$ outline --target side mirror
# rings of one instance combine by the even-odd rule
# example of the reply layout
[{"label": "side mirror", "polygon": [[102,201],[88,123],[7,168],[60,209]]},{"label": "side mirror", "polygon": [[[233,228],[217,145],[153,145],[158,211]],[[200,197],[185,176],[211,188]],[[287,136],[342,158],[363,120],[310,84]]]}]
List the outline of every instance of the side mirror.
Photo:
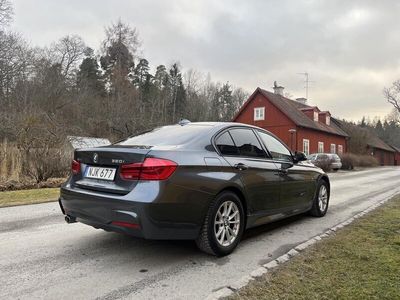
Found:
[{"label": "side mirror", "polygon": [[294,162],[297,163],[302,161],[306,161],[307,159],[306,155],[302,152],[298,152],[296,151],[294,155]]}]

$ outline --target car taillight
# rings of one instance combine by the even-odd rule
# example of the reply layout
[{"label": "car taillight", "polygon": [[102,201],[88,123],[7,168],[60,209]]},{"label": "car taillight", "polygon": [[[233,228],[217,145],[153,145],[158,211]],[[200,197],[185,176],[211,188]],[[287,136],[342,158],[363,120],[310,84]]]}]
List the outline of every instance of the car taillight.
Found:
[{"label": "car taillight", "polygon": [[123,179],[130,180],[135,180],[139,179],[140,172],[142,165],[142,163],[134,163],[130,164],[125,164],[121,165],[121,169],[120,174]]},{"label": "car taillight", "polygon": [[130,180],[164,180],[169,178],[173,174],[177,167],[177,164],[174,162],[169,160],[156,158],[146,158],[143,163],[139,163],[125,164],[121,165],[121,169],[120,174],[123,179]]},{"label": "car taillight", "polygon": [[72,160],[71,166],[71,170],[74,175],[76,175],[80,173],[81,171],[81,164],[80,162],[76,160]]}]

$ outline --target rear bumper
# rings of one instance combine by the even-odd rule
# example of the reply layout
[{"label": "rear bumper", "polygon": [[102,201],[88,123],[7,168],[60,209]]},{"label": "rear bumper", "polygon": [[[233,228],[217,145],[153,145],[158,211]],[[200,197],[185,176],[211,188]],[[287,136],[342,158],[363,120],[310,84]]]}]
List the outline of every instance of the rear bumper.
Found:
[{"label": "rear bumper", "polygon": [[[158,182],[146,183],[146,186],[142,191],[139,185],[131,193],[122,196],[103,193],[72,187],[67,183],[61,188],[59,202],[63,214],[76,218],[76,221],[101,229],[118,232],[148,239],[196,239],[200,230],[209,201],[212,197],[201,192],[185,191],[180,187],[174,189],[173,194],[164,191],[160,193],[162,188]],[[119,224],[133,224],[129,227],[112,224],[119,221]],[[159,196],[161,195],[171,195],[171,197]]]},{"label": "rear bumper", "polygon": [[340,162],[335,163],[337,162],[331,164],[331,166],[332,169],[341,169],[342,165],[342,163]]}]

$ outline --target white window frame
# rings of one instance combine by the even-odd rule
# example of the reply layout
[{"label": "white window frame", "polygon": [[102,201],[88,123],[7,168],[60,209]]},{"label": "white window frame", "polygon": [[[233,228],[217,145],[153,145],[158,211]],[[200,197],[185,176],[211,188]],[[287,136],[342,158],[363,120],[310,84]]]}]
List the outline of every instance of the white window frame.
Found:
[{"label": "white window frame", "polygon": [[310,143],[309,139],[303,139],[303,153],[307,156],[311,153],[309,153],[310,151]]},{"label": "white window frame", "polygon": [[343,154],[343,145],[338,145],[338,154]]},{"label": "white window frame", "polygon": [[315,123],[316,122],[320,121],[319,120],[319,113],[316,111],[314,111],[314,115],[313,115]]},{"label": "white window frame", "polygon": [[324,153],[324,142],[318,142],[318,153]]},{"label": "white window frame", "polygon": [[332,154],[336,154],[336,144],[331,144],[330,147],[330,151]]},{"label": "white window frame", "polygon": [[326,117],[326,125],[330,126],[331,122],[330,115],[327,114]]},{"label": "white window frame", "polygon": [[254,121],[265,120],[265,107],[255,107],[254,110]]}]

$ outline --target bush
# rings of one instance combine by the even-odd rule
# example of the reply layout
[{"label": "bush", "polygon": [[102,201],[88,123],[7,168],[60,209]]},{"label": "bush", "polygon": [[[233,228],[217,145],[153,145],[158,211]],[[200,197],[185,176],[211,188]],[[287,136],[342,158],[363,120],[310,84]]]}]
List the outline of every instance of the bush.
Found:
[{"label": "bush", "polygon": [[374,167],[379,166],[379,161],[378,163],[377,159],[370,155],[362,155],[350,153],[346,153],[341,155],[340,156],[342,164],[342,169],[347,170],[351,170],[355,168],[356,167]]},{"label": "bush", "polygon": [[378,160],[374,157],[369,155],[364,155],[360,157],[359,166],[362,167],[376,167],[380,165]]},{"label": "bush", "polygon": [[324,171],[327,172],[331,171],[331,160],[329,159],[325,160],[316,161],[314,164],[314,165],[320,168]]},{"label": "bush", "polygon": [[69,169],[69,161],[65,151],[59,148],[50,148],[46,146],[42,146],[44,147],[30,149],[25,152],[25,163],[23,167],[23,173],[33,179],[38,183],[45,181],[51,178],[58,177],[64,177],[68,175]]}]

